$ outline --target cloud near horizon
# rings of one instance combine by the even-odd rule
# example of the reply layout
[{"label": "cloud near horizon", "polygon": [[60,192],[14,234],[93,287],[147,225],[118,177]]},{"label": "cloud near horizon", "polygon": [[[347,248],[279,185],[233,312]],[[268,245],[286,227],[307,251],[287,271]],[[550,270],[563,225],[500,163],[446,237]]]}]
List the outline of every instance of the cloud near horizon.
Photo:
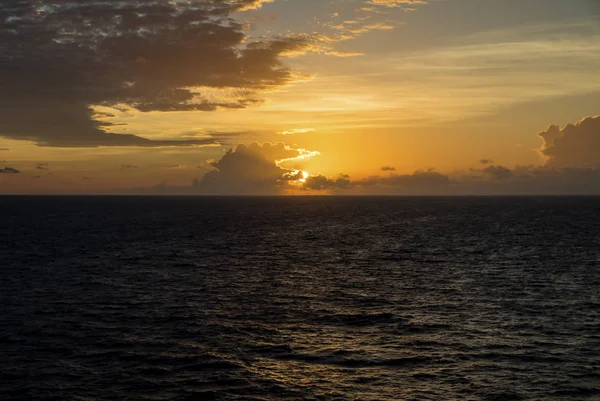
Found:
[{"label": "cloud near horizon", "polygon": [[171,188],[160,185],[160,191],[202,194],[254,194],[319,193],[396,194],[600,194],[600,117],[590,117],[561,129],[554,126],[538,136],[544,140],[541,152],[550,157],[546,164],[510,168],[496,164],[490,159],[480,159],[481,169],[474,168],[467,172],[457,172],[449,175],[438,172],[433,169],[416,171],[411,174],[398,174],[392,166],[384,166],[380,170],[388,175],[378,175],[356,180],[343,173],[333,177],[317,174],[305,176],[302,171],[281,167],[282,161],[298,160],[307,155],[313,156],[319,153],[289,147],[282,143],[253,143],[247,146],[242,144],[230,150],[218,161],[212,163],[214,170],[207,173],[202,180],[197,180],[190,188]]},{"label": "cloud near horizon", "polygon": [[210,163],[214,169],[206,174],[202,180],[195,182],[193,187],[194,191],[205,194],[277,194],[283,191],[291,181],[298,182],[302,177],[300,171],[281,167],[280,163],[312,156],[315,152],[292,148],[282,143],[273,144],[269,143],[253,143],[249,145],[240,144],[234,149],[230,149],[220,160]]},{"label": "cloud near horizon", "polygon": [[[294,74],[279,58],[286,53],[299,51],[308,45],[305,39],[297,36],[266,38],[249,41],[242,23],[232,18],[235,12],[259,7],[270,0],[197,0],[184,2],[161,0],[124,0],[87,2],[71,0],[3,0],[0,7],[0,137],[33,141],[42,146],[63,147],[130,146],[150,147],[206,145],[219,143],[219,137],[208,135],[204,138],[188,140],[151,140],[139,136],[109,133],[111,123],[98,120],[93,106],[102,106],[143,111],[211,111],[221,108],[243,108],[261,101],[260,92],[284,85],[292,81]],[[215,92],[229,93],[229,96],[215,96]]]},{"label": "cloud near horizon", "polygon": [[569,124],[562,129],[556,125],[552,125],[545,131],[539,134],[543,141],[543,144],[540,152],[548,158],[546,165],[556,167],[591,167],[595,168],[600,167],[600,116],[588,117],[574,124]]}]

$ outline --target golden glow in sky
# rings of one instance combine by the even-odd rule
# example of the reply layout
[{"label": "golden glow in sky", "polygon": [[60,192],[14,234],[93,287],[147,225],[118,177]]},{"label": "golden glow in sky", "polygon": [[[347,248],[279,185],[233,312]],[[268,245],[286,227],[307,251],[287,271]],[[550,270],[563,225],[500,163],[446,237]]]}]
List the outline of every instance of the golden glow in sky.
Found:
[{"label": "golden glow in sky", "polygon": [[[0,193],[165,194],[359,194],[600,193],[600,96],[600,10],[594,1],[516,0],[379,1],[325,0],[233,0],[216,8],[205,3],[172,2],[160,11],[145,8],[145,2],[116,1],[110,11],[91,10],[87,27],[64,29],[72,20],[58,1],[44,0],[20,11],[0,4],[0,16],[7,28],[0,32],[0,100]],[[32,42],[30,28],[48,31],[43,48]],[[135,15],[123,15],[124,5],[140,8]],[[101,13],[114,13],[109,25]],[[52,25],[55,20],[64,21],[65,26]]]}]

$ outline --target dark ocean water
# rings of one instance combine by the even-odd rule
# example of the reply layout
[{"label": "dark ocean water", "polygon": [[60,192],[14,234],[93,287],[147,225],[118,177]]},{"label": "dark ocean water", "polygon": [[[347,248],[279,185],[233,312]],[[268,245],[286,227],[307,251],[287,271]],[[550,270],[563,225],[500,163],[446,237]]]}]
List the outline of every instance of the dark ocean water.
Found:
[{"label": "dark ocean water", "polygon": [[92,198],[0,198],[0,400],[596,400],[600,399],[600,198]]}]

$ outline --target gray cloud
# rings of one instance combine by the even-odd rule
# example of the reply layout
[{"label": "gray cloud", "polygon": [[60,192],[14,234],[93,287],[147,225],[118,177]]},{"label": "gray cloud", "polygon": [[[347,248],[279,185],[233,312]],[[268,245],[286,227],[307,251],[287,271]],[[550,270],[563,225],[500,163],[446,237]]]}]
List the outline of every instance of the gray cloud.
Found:
[{"label": "gray cloud", "polygon": [[557,167],[541,166],[517,166],[512,169],[500,166],[491,174],[487,171],[483,177],[473,176],[456,176],[452,178],[452,193],[461,194],[542,194],[552,195],[571,194],[600,194],[600,169],[571,167],[567,168],[555,168]]},{"label": "gray cloud", "polygon": [[218,161],[212,163],[214,169],[206,174],[201,181],[197,181],[194,188],[198,193],[215,194],[275,194],[280,192],[282,188],[286,186],[288,181],[298,179],[297,173],[293,170],[286,169],[277,165],[277,161],[301,156],[301,151],[287,147],[282,143],[273,144],[269,143],[260,144],[253,143],[247,146],[242,144],[230,150]]},{"label": "gray cloud", "polygon": [[[110,124],[96,119],[90,106],[130,107],[142,111],[182,111],[189,110],[210,111],[220,108],[243,108],[260,100],[260,91],[285,84],[292,79],[292,72],[279,60],[282,54],[303,48],[307,44],[303,38],[295,37],[248,42],[241,23],[231,18],[234,11],[258,7],[264,0],[194,0],[190,1],[144,0],[83,1],[77,0],[3,0],[0,6],[0,135],[14,139],[31,140],[45,146],[80,147],[103,146],[177,146],[212,144],[220,141],[214,137],[178,141],[154,141],[134,135],[118,135],[107,132]],[[235,96],[223,99],[204,93],[225,88],[235,91]]]},{"label": "gray cloud", "polygon": [[327,178],[326,176],[319,174],[320,175],[312,176],[308,177],[303,185],[304,189],[321,191],[326,190],[340,190],[349,189],[355,186],[355,183],[351,181],[349,175],[341,174],[337,177],[333,179]]},{"label": "gray cloud", "polygon": [[512,177],[513,176],[513,172],[509,169],[505,167],[501,166],[497,166],[493,165],[495,166],[490,166],[483,169],[483,173],[484,173],[489,176],[493,179],[508,179]]},{"label": "gray cloud", "polygon": [[558,167],[595,167],[600,166],[600,116],[595,117],[588,117],[577,123],[568,125],[562,129],[555,125],[550,126],[547,130],[539,134],[543,141],[541,153],[548,157],[547,165]]},{"label": "gray cloud", "polygon": [[391,166],[382,166],[380,170],[384,172],[391,172],[396,171],[396,168]]}]

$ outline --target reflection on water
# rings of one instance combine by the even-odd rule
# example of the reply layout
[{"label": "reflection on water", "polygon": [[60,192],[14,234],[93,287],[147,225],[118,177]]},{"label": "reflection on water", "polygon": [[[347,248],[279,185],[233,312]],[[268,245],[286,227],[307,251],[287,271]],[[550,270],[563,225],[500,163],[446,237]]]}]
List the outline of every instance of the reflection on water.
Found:
[{"label": "reflection on water", "polygon": [[593,198],[32,198],[2,198],[0,242],[4,262],[0,271],[0,329],[2,400],[62,399],[232,400],[317,399],[397,400],[402,399],[526,400],[533,399],[577,400],[600,397],[600,202]]}]

